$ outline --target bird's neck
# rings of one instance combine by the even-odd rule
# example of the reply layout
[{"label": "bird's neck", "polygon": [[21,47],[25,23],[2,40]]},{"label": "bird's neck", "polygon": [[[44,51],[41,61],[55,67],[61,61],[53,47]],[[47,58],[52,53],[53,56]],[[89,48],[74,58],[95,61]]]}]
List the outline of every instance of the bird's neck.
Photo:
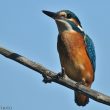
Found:
[{"label": "bird's neck", "polygon": [[81,26],[80,25],[76,25],[74,22],[67,20],[58,20],[60,19],[56,20],[56,23],[58,28],[59,34],[65,31],[71,31],[78,32],[82,34],[84,34],[84,32]]},{"label": "bird's neck", "polygon": [[56,19],[56,23],[58,28],[59,33],[61,33],[65,31],[69,31],[73,30],[71,25],[67,22],[64,20],[62,20],[58,19],[57,21]]}]

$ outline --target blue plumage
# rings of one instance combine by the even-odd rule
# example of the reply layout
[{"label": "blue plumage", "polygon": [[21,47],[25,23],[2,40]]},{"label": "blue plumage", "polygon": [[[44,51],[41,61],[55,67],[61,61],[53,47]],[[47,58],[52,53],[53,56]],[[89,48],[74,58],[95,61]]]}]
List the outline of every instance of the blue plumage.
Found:
[{"label": "blue plumage", "polygon": [[76,26],[77,25],[72,22],[73,21],[66,20],[64,21],[68,22],[72,27],[72,29],[80,33],[84,36],[84,40],[86,45],[86,50],[92,64],[94,72],[95,72],[96,65],[96,61],[95,48],[92,40],[88,35],[84,33],[85,32],[81,30]]},{"label": "blue plumage", "polygon": [[90,37],[86,34],[84,37],[85,42],[86,46],[87,53],[91,61],[93,67],[94,73],[95,71],[96,65],[96,61],[95,48],[93,42]]},{"label": "blue plumage", "polygon": [[84,39],[86,46],[86,50],[92,64],[94,72],[95,72],[96,65],[96,61],[95,48],[92,40],[88,35],[83,32],[85,31],[79,30],[81,29],[77,27],[76,24],[75,25],[72,21],[66,20],[64,21],[68,22],[72,27],[72,29],[82,34],[83,37],[84,35]]},{"label": "blue plumage", "polygon": [[85,36],[84,31],[81,30],[81,28],[80,30],[76,24],[69,20],[64,20],[67,22],[71,25],[72,29],[80,33],[84,36],[84,34]]},{"label": "blue plumage", "polygon": [[69,10],[60,10],[62,11],[58,11],[57,13],[64,12],[68,15],[66,16],[71,15],[71,18],[73,18],[78,22],[81,27],[82,27],[81,24],[80,20],[78,18],[74,13]]}]

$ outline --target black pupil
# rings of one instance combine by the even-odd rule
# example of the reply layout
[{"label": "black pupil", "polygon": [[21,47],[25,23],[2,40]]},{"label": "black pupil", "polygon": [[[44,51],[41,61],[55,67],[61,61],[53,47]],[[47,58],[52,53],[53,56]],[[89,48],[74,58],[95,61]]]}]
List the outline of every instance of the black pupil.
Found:
[{"label": "black pupil", "polygon": [[71,18],[71,14],[67,14],[67,18]]}]

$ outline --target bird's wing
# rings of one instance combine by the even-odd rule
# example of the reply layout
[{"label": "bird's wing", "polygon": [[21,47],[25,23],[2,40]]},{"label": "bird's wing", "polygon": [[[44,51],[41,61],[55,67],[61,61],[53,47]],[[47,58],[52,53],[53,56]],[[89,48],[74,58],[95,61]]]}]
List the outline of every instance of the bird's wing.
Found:
[{"label": "bird's wing", "polygon": [[94,72],[95,74],[96,65],[96,61],[95,48],[93,42],[89,36],[85,34],[84,38],[86,46],[86,50],[92,64]]}]

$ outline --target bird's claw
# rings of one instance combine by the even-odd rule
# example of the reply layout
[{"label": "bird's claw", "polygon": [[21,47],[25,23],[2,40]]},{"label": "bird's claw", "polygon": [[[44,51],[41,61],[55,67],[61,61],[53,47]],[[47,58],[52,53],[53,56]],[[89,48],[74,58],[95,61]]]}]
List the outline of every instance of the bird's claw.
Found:
[{"label": "bird's claw", "polygon": [[83,80],[81,81],[76,83],[76,86],[79,87],[79,85],[86,85],[85,80]]},{"label": "bird's claw", "polygon": [[61,72],[60,72],[56,75],[52,77],[53,78],[46,76],[42,76],[44,77],[43,82],[46,83],[50,83],[54,80],[57,79],[62,78],[66,75],[65,72],[64,68],[62,66],[62,68]]},{"label": "bird's claw", "polygon": [[63,78],[65,75],[65,71],[63,66],[61,72],[60,72],[54,77],[58,79],[59,78]]}]

